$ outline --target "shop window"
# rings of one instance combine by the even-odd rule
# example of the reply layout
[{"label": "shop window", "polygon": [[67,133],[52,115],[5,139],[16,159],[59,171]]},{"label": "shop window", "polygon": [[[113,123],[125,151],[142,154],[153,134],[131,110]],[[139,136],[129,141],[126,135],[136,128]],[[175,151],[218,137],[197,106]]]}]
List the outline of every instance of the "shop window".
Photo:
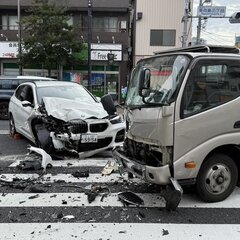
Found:
[{"label": "shop window", "polygon": [[176,38],[176,30],[150,30],[150,46],[175,46]]},{"label": "shop window", "polygon": [[119,66],[109,65],[107,65],[106,68],[107,71],[119,71]]}]

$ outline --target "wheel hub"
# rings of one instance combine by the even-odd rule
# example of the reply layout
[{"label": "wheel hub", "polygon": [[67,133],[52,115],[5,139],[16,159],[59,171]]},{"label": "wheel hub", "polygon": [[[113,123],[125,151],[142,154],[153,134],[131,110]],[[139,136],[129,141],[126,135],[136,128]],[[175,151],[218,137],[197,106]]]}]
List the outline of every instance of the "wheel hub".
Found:
[{"label": "wheel hub", "polygon": [[223,164],[216,164],[210,168],[206,175],[206,189],[212,194],[218,195],[223,193],[228,187],[231,181],[231,178],[229,168]]}]

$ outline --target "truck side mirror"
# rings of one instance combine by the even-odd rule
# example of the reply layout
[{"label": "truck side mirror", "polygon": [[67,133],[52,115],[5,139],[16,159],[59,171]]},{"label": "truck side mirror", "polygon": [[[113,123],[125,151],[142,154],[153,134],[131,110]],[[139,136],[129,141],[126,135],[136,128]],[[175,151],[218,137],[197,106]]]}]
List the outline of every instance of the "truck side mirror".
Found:
[{"label": "truck side mirror", "polygon": [[139,91],[139,95],[142,97],[145,97],[149,96],[150,92],[150,85],[151,73],[150,69],[147,68],[143,68],[140,73]]},{"label": "truck side mirror", "polygon": [[114,115],[114,114],[117,110],[111,95],[109,94],[104,95],[101,99],[101,102],[103,106],[103,107],[109,115]]}]

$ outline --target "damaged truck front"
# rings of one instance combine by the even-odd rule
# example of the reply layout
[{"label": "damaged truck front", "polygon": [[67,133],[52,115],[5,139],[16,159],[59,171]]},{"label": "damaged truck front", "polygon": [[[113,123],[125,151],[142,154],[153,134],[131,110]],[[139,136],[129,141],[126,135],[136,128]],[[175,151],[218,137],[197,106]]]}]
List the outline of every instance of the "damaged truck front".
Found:
[{"label": "damaged truck front", "polygon": [[129,84],[126,105],[127,134],[123,146],[117,147],[113,152],[114,157],[124,170],[151,183],[162,185],[172,184],[177,191],[181,191],[181,185],[188,184],[195,184],[197,192],[202,200],[212,202],[224,200],[232,193],[238,181],[240,132],[239,127],[240,116],[238,110],[240,102],[240,57],[238,49],[229,47],[209,46],[201,46],[193,48],[177,49],[156,55],[152,57],[139,61],[132,73],[131,79]]}]

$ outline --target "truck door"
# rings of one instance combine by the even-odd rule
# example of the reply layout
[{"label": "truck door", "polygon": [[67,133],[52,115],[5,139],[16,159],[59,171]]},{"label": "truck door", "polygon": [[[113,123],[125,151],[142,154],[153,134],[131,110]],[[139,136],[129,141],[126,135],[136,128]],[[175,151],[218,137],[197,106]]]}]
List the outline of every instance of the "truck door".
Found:
[{"label": "truck door", "polygon": [[[197,171],[187,171],[184,167],[185,162],[190,161],[196,161],[198,169],[204,157],[211,149],[216,147],[216,139],[226,134],[230,134],[234,132],[240,131],[239,129],[234,128],[234,123],[240,120],[239,108],[240,100],[240,60],[224,59],[219,57],[214,59],[206,59],[200,58],[195,64],[190,73],[188,78],[184,82],[177,101],[176,114],[174,141],[174,161],[178,164],[175,164],[175,177],[180,179],[196,177]],[[178,170],[181,165],[181,171]]]}]

